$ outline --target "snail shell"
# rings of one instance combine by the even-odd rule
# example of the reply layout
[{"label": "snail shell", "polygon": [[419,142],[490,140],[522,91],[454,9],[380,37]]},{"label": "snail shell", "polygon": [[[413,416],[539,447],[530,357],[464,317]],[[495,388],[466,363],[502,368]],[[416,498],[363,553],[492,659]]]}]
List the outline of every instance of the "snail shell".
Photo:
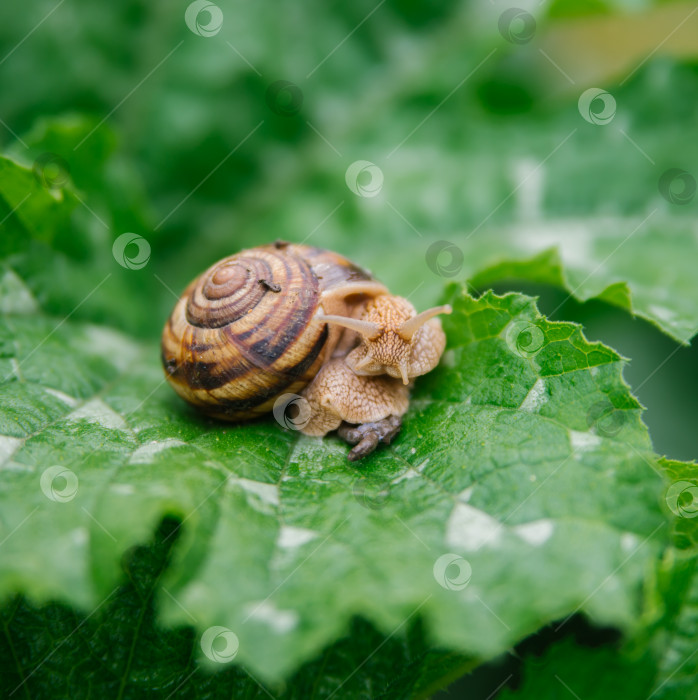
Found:
[{"label": "snail shell", "polygon": [[338,345],[351,345],[352,331],[312,321],[316,314],[357,315],[369,298],[388,293],[386,288],[349,260],[333,252],[308,246],[279,243],[246,250],[217,262],[189,285],[177,303],[164,329],[162,339],[162,360],[167,379],[180,396],[210,415],[229,420],[253,418],[272,409],[276,398],[285,393],[298,393],[311,382],[323,364],[329,360]]}]

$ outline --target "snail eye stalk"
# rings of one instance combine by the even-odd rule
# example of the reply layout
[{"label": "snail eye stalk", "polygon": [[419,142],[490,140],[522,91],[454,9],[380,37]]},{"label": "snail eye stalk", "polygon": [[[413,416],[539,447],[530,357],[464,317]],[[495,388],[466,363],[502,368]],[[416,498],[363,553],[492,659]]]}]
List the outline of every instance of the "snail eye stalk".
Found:
[{"label": "snail eye stalk", "polygon": [[315,318],[319,321],[325,323],[332,323],[355,331],[370,340],[376,339],[381,335],[382,327],[378,324],[372,322],[340,316],[332,315],[317,315]]},{"label": "snail eye stalk", "polygon": [[448,314],[452,313],[452,307],[449,305],[445,305],[426,310],[414,317],[404,322],[398,331],[400,336],[406,341],[410,341],[416,331],[432,318],[440,314]]}]

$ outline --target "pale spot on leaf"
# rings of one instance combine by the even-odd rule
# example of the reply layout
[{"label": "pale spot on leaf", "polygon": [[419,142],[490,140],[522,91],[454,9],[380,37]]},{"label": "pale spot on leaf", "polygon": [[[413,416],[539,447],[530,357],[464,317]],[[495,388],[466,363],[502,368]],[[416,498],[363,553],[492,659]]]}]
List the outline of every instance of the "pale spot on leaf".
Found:
[{"label": "pale spot on leaf", "polygon": [[569,430],[570,440],[573,450],[583,452],[598,447],[602,441],[600,436],[590,432],[581,432],[573,430]]},{"label": "pale spot on leaf", "polygon": [[267,625],[277,633],[282,634],[289,632],[297,626],[299,617],[295,611],[277,609],[273,602],[267,600],[259,602],[254,602],[249,604],[243,608],[243,612],[247,614],[247,619],[263,623]]},{"label": "pale spot on leaf", "polygon": [[182,446],[186,446],[186,442],[173,438],[168,438],[162,441],[154,441],[144,444],[134,451],[129,461],[132,464],[144,464],[153,462],[155,455],[167,449]]},{"label": "pale spot on leaf", "polygon": [[538,412],[541,406],[548,401],[548,397],[545,382],[542,378],[539,378],[531,388],[521,404],[520,410],[528,412]]},{"label": "pale spot on leaf", "polygon": [[256,481],[244,478],[231,477],[227,480],[229,484],[238,486],[248,493],[256,497],[264,503],[269,505],[278,506],[279,502],[279,491],[277,485],[263,482]]},{"label": "pale spot on leaf", "polygon": [[75,422],[84,421],[98,424],[105,428],[126,431],[128,428],[125,419],[99,398],[96,398],[89,401],[68,415],[67,420]]},{"label": "pale spot on leaf", "polygon": [[17,450],[21,447],[24,442],[24,438],[19,438],[8,436],[0,436],[0,466],[4,465]]},{"label": "pale spot on leaf", "polygon": [[553,521],[549,519],[542,519],[513,527],[513,531],[520,537],[528,543],[535,546],[539,546],[543,544],[550,538],[554,531],[555,526]]},{"label": "pale spot on leaf", "polygon": [[446,542],[451,547],[471,551],[477,550],[484,545],[497,545],[501,538],[501,526],[499,522],[483,511],[463,503],[457,503],[454,507],[447,523],[446,534]]},{"label": "pale spot on leaf", "polygon": [[318,532],[308,529],[290,526],[286,525],[282,525],[280,529],[277,544],[281,548],[296,548],[314,539],[319,536]]}]

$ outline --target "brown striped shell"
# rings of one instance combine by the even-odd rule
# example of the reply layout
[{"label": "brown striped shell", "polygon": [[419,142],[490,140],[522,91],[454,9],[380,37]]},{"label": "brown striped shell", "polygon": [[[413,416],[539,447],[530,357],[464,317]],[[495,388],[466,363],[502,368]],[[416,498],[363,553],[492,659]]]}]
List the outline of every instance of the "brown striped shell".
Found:
[{"label": "brown striped shell", "polygon": [[246,250],[217,262],[189,285],[177,303],[163,330],[162,341],[162,359],[167,379],[181,397],[211,415],[228,420],[244,420],[270,411],[279,395],[299,392],[312,381],[321,366],[341,347],[351,348],[351,331],[314,321],[315,314],[324,313],[352,316],[359,313],[368,299],[387,292],[385,287],[371,278],[370,274],[336,253],[313,247],[281,242]]}]

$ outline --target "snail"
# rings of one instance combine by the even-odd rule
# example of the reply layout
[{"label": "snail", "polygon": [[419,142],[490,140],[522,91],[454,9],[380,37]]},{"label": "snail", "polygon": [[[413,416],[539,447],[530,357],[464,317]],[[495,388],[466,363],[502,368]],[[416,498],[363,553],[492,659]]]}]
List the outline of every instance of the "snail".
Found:
[{"label": "snail", "polygon": [[307,416],[300,425],[303,434],[321,436],[333,431],[354,447],[347,456],[352,462],[372,452],[380,442],[388,444],[400,430],[402,417],[408,408],[411,381],[437,366],[447,341],[437,315],[452,311],[448,306],[438,306],[418,314],[408,300],[393,294],[364,270],[337,253],[318,248],[279,241],[243,251],[220,260],[189,284],[173,309],[162,333],[162,360],[167,380],[180,396],[210,416],[229,421],[246,421],[273,410],[282,397],[302,395]]}]

